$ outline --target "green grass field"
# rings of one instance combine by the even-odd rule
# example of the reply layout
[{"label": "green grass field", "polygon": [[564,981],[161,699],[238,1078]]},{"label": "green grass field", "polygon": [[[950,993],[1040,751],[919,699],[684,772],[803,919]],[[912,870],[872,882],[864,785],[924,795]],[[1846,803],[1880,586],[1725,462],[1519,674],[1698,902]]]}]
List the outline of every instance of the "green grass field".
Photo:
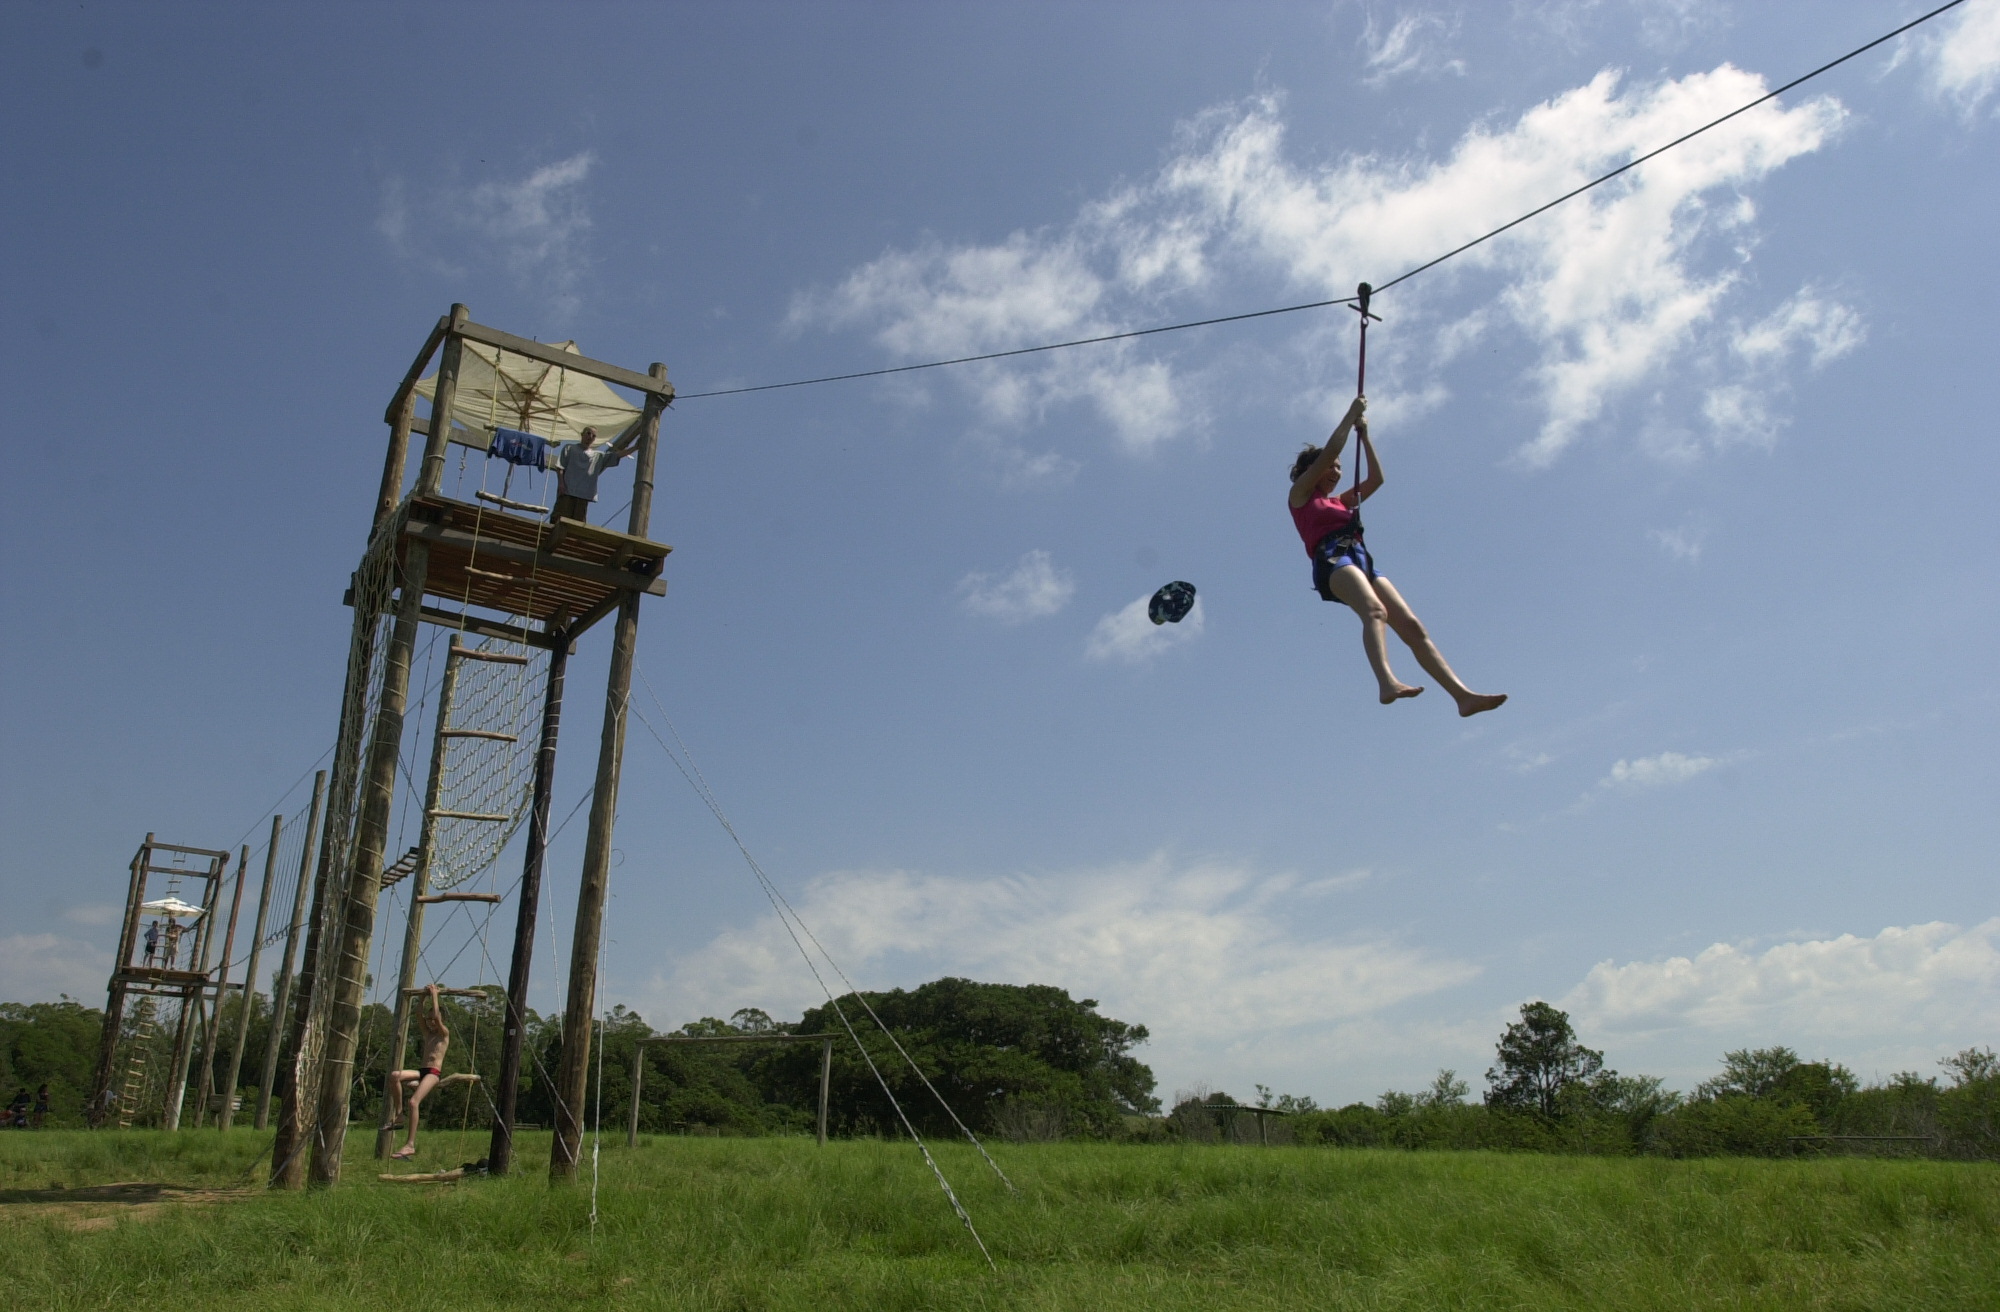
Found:
[{"label": "green grass field", "polygon": [[[2000,1305],[2000,1170],[1991,1165],[1867,1160],[1685,1162],[1467,1153],[1066,1144],[996,1149],[1021,1191],[1011,1197],[964,1146],[936,1150],[999,1265],[990,1272],[909,1145],[788,1139],[653,1139],[635,1152],[606,1145],[593,1232],[588,1163],[579,1185],[551,1189],[546,1181],[547,1135],[523,1140],[521,1175],[435,1187],[380,1184],[362,1132],[339,1190],[302,1194],[228,1193],[260,1178],[264,1134],[0,1134],[0,1306],[25,1309],[469,1309],[526,1307],[892,1309],[1537,1308],[1991,1308]],[[484,1135],[427,1135],[424,1168],[445,1167],[483,1154]],[[162,1182],[210,1192],[178,1202],[131,1189],[111,1202],[91,1190],[121,1180]]]}]

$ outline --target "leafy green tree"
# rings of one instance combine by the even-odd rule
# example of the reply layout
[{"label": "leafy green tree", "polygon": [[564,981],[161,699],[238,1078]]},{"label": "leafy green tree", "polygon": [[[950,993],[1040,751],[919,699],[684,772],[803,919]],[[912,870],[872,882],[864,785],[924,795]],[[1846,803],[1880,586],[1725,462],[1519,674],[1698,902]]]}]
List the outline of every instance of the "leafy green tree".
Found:
[{"label": "leafy green tree", "polygon": [[1260,1083],[1255,1086],[1258,1091],[1256,1106],[1275,1110],[1293,1115],[1320,1110],[1312,1097],[1289,1094],[1273,1094],[1270,1088]]},{"label": "leafy green tree", "polygon": [[1808,1108],[1794,1101],[1763,1098],[1732,1092],[1693,1100],[1658,1119],[1651,1136],[1654,1149],[1674,1157],[1697,1157],[1723,1155],[1784,1156],[1796,1152],[1800,1137],[1817,1134],[1819,1129]]},{"label": "leafy green tree", "polygon": [[1694,1096],[1698,1099],[1734,1094],[1755,1098],[1767,1097],[1777,1090],[1786,1075],[1801,1064],[1801,1059],[1794,1050],[1782,1045],[1769,1048],[1733,1050],[1725,1054],[1723,1072],[1697,1086]]},{"label": "leafy green tree", "polygon": [[1564,1092],[1575,1085],[1586,1085],[1605,1072],[1602,1052],[1581,1046],[1567,1014],[1545,1002],[1537,1001],[1522,1005],[1520,1020],[1509,1024],[1496,1045],[1497,1064],[1487,1072],[1486,1102],[1489,1107],[1534,1112],[1550,1120],[1559,1119],[1568,1108]]},{"label": "leafy green tree", "polygon": [[[1149,1038],[1146,1028],[1099,1015],[1094,999],[1075,999],[1057,986],[991,984],[947,977],[912,989],[864,996],[938,1093],[976,1131],[992,1130],[1003,1107],[1035,1107],[1058,1118],[1070,1132],[1099,1136],[1117,1132],[1124,1115],[1157,1111],[1153,1073],[1130,1052]],[[831,1005],[809,1010],[792,1032],[838,1034],[832,1077],[832,1120],[848,1132],[900,1133],[900,1126],[879,1082],[845,1036],[845,1028]],[[850,995],[839,1003],[906,1115],[924,1132],[951,1132],[951,1118]],[[809,1108],[817,1096],[819,1054],[805,1045],[792,1045],[758,1064],[769,1100]]]},{"label": "leafy green tree", "polygon": [[79,1124],[94,1072],[104,1013],[62,995],[58,1003],[0,1004],[0,1104],[11,1098],[16,1087],[25,1089],[32,1095],[44,1082],[50,1086],[53,1124]]},{"label": "leafy green tree", "polygon": [[1465,1081],[1458,1078],[1455,1069],[1441,1068],[1428,1088],[1416,1096],[1418,1106],[1429,1108],[1455,1107],[1463,1104],[1470,1092],[1470,1085]]},{"label": "leafy green tree", "polygon": [[1962,1087],[1967,1084],[2000,1077],[2000,1057],[1990,1047],[1982,1048],[1966,1048],[1952,1057],[1941,1059],[1939,1064],[1951,1073],[1953,1088]]},{"label": "leafy green tree", "polygon": [[1952,1086],[1937,1097],[1937,1121],[1948,1151],[1956,1155],[1991,1159],[2000,1156],[2000,1060],[1990,1048],[1969,1048],[1939,1063],[1952,1073]]}]

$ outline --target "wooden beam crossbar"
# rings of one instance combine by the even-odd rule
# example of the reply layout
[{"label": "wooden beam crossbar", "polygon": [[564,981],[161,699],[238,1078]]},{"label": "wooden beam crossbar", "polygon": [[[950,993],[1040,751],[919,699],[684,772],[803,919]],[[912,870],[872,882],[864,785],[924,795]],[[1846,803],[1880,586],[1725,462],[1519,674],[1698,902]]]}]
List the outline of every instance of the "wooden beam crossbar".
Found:
[{"label": "wooden beam crossbar", "polygon": [[554,645],[553,640],[547,635],[538,631],[505,624],[498,621],[426,605],[421,608],[420,615],[424,621],[479,636],[519,642],[542,649],[549,649]]},{"label": "wooden beam crossbar", "polygon": [[[440,987],[436,991],[443,996],[455,996],[485,998],[490,995],[485,991],[480,989],[456,988]],[[429,987],[414,987],[404,990],[405,996],[419,996],[429,993]]]},{"label": "wooden beam crossbar", "polygon": [[656,377],[566,351],[494,328],[468,321],[462,324],[458,331],[463,338],[648,394],[656,394],[670,401],[676,392],[664,377]]},{"label": "wooden beam crossbar", "polygon": [[470,648],[459,647],[454,649],[451,654],[452,659],[469,660],[476,660],[500,664],[527,665],[530,657],[517,653],[496,652]]},{"label": "wooden beam crossbar", "polygon": [[445,337],[450,325],[450,316],[442,316],[427,338],[424,345],[407,372],[385,412],[384,422],[394,424],[397,420],[398,413],[409,399],[416,384]]},{"label": "wooden beam crossbar", "polygon": [[156,842],[146,845],[153,851],[175,852],[212,859],[221,858],[226,859],[233,854],[227,852],[174,845]]},{"label": "wooden beam crossbar", "polygon": [[428,810],[427,814],[438,819],[448,819],[489,822],[503,822],[510,821],[515,817],[510,813],[485,813],[439,809]]},{"label": "wooden beam crossbar", "polygon": [[456,903],[454,902],[498,904],[504,900],[503,895],[496,893],[466,893],[444,892],[420,894],[416,899],[417,902],[425,904]]},{"label": "wooden beam crossbar", "polygon": [[438,731],[438,736],[446,738],[468,738],[512,743],[518,741],[518,736],[498,731],[470,729],[443,729]]}]

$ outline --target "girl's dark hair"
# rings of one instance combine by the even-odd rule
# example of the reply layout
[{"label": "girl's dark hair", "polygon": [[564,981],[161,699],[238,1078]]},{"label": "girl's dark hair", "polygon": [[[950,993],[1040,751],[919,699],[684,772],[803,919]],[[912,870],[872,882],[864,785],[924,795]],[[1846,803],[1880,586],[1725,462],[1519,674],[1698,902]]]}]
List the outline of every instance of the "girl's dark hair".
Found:
[{"label": "girl's dark hair", "polygon": [[1290,479],[1294,483],[1322,453],[1325,447],[1313,445],[1308,445],[1302,449],[1296,458],[1291,469]]}]

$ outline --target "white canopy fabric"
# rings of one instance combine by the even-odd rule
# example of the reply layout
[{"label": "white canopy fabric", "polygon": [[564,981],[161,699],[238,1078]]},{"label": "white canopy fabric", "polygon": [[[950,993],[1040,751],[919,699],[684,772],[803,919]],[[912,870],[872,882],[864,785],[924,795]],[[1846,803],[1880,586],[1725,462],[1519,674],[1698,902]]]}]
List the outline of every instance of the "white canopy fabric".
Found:
[{"label": "white canopy fabric", "polygon": [[189,916],[198,917],[204,914],[201,908],[190,905],[175,897],[169,897],[147,902],[141,904],[141,910],[173,917]]},{"label": "white canopy fabric", "polygon": [[[531,432],[552,442],[577,442],[584,427],[595,427],[601,441],[608,443],[640,416],[641,410],[628,403],[600,379],[479,343],[464,341],[449,440],[485,451],[495,426]],[[419,396],[435,403],[436,375],[419,380],[414,389]],[[555,349],[580,355],[573,341],[549,343]]]}]

